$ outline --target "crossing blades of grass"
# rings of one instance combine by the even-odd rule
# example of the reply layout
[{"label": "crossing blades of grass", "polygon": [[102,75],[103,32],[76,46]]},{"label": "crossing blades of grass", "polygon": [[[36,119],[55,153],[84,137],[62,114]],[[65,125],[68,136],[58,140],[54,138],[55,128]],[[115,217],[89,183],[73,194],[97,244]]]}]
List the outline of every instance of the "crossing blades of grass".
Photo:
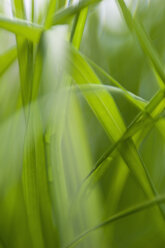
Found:
[{"label": "crossing blades of grass", "polygon": [[[104,162],[110,155],[111,157],[113,153],[117,148],[120,144],[121,144],[127,139],[131,137],[136,134],[136,132],[140,131],[142,129],[143,134],[144,132],[144,130],[149,127],[147,126],[152,127],[148,124],[151,123],[155,123],[155,119],[162,111],[164,107],[164,105],[161,105],[162,107],[160,110],[158,107],[160,102],[160,104],[161,104],[162,100],[164,104],[164,90],[160,91],[153,97],[153,98],[137,116],[127,128],[127,129],[121,138],[111,147],[103,154],[97,162],[95,166],[88,176],[86,177],[85,181],[90,177],[96,177],[92,174],[95,174],[95,172]],[[156,110],[157,108],[157,112]]]},{"label": "crossing blades of grass", "polygon": [[20,35],[33,42],[38,42],[40,36],[43,30],[43,27],[37,24],[31,23],[31,22],[20,19],[14,18],[10,19],[6,17],[2,16],[0,16],[0,28],[2,28],[13,33],[17,35]]},{"label": "crossing blades of grass", "polygon": [[55,25],[67,23],[68,20],[74,15],[80,12],[80,10],[81,10],[87,7],[92,4],[100,2],[102,0],[83,0],[76,4],[72,5],[71,5],[68,7],[60,10],[56,12],[56,14],[54,16],[52,25]]},{"label": "crossing blades of grass", "polygon": [[[88,16],[88,8],[100,3],[100,0],[54,0],[42,1],[44,7],[40,8],[39,1],[32,0],[28,1],[22,0],[10,0],[7,7],[13,6],[13,16],[8,12],[6,17],[0,14],[1,42],[3,47],[11,47],[13,36],[16,35],[16,46],[4,52],[0,56],[0,89],[0,136],[1,140],[0,159],[0,220],[0,245],[4,248],[35,248],[76,246],[83,247],[128,247],[143,248],[148,246],[161,248],[165,241],[164,234],[164,188],[165,190],[163,161],[164,153],[164,119],[165,95],[162,82],[165,78],[162,64],[141,24],[131,14],[123,0],[118,1],[130,30],[136,35],[146,57],[152,63],[152,68],[158,77],[159,85],[161,89],[151,98],[157,88],[148,69],[143,61],[144,57],[136,51],[130,49],[130,40],[126,33],[116,28],[116,22],[113,28],[102,21],[102,11],[92,11]],[[148,17],[151,13],[148,7],[137,9],[142,19],[150,27],[152,37],[162,57],[164,51],[163,42],[165,38],[163,34],[163,2],[159,15],[150,21]],[[0,8],[0,13],[6,13],[6,2],[2,1]],[[147,94],[149,100],[144,100],[128,91],[127,87],[144,98]],[[135,56],[133,60],[127,60],[126,54],[131,50]],[[120,83],[101,68],[108,70],[119,79]],[[8,70],[17,57],[19,62]],[[83,52],[93,59],[91,60],[80,52],[80,45]],[[99,6],[104,8],[104,2]]]},{"label": "crossing blades of grass", "polygon": [[[124,133],[126,129],[122,119],[113,99],[104,88],[101,92],[93,94],[83,94],[89,105],[95,114],[107,133],[109,137],[112,142],[117,142]],[[146,169],[143,164],[136,150],[136,148],[131,139],[125,141],[124,146],[119,147],[119,151],[123,159],[134,176],[139,184],[142,188],[147,196],[151,197],[155,195],[153,183],[149,179]],[[73,55],[68,57],[71,75],[79,85],[92,83],[99,84],[101,83],[95,74],[87,63],[80,54],[71,48],[70,53]]]}]

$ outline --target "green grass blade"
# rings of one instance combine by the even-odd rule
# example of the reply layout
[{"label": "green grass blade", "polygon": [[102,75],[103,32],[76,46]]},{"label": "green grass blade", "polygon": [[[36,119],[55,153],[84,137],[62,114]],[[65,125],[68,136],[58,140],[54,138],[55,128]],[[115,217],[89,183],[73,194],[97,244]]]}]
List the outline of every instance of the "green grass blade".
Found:
[{"label": "green grass blade", "polygon": [[83,9],[80,13],[78,13],[74,21],[74,23],[71,35],[71,42],[75,48],[79,48],[81,42],[84,29],[87,17],[88,12],[88,8]]},{"label": "green grass blade", "polygon": [[100,2],[102,0],[83,0],[76,4],[70,6],[66,8],[60,10],[56,12],[56,14],[54,16],[52,25],[54,25],[63,24],[67,22],[71,17],[80,12],[80,10],[81,10],[87,7],[92,4]]},{"label": "green grass blade", "polygon": [[152,207],[157,204],[164,203],[165,201],[165,196],[158,196],[151,200],[149,200],[134,207],[132,207],[128,209],[122,211],[117,214],[114,215],[107,220],[96,226],[90,229],[79,235],[80,236],[74,239],[70,244],[66,246],[66,248],[70,248],[73,247],[83,240],[87,235],[96,230],[112,223],[122,219],[128,216],[133,215],[137,213],[145,210]]},{"label": "green grass blade", "polygon": [[15,18],[10,19],[6,17],[2,16],[0,16],[0,28],[2,28],[13,33],[17,35],[20,35],[33,42],[38,42],[38,41],[43,30],[43,27],[37,24],[32,23],[28,21],[23,20]]},{"label": "green grass blade", "polygon": [[124,1],[122,0],[117,0],[117,1],[119,4],[126,22],[129,28],[132,32],[135,32],[138,39],[139,43],[143,50],[143,51],[149,59],[150,60],[152,65],[153,65],[154,70],[155,70],[162,81],[161,83],[160,79],[158,82],[161,88],[162,88],[164,83],[165,83],[165,74],[164,69],[157,53],[154,49],[149,38],[143,28],[141,24],[134,18],[132,16]]},{"label": "green grass blade", "polygon": [[48,7],[47,12],[45,23],[45,27],[47,30],[50,26],[51,27],[53,19],[53,15],[54,15],[57,9],[58,3],[58,1],[56,0],[50,0]]},{"label": "green grass blade", "polygon": [[110,75],[102,68],[95,63],[95,62],[83,55],[82,55],[94,69],[103,75],[107,80],[109,82],[114,86],[119,88],[124,92],[126,97],[130,100],[130,102],[134,103],[141,109],[143,109],[143,107],[141,103],[135,100],[133,96],[129,94],[127,90],[115,79]]},{"label": "green grass blade", "polygon": [[[23,188],[25,200],[25,203],[28,219],[29,228],[33,246],[36,247],[45,247],[45,241],[50,247],[54,246],[56,241],[54,229],[52,224],[51,207],[47,182],[47,175],[45,157],[45,153],[43,141],[43,134],[41,118],[37,100],[42,70],[43,52],[43,40],[41,39],[38,46],[36,48],[36,52],[34,55],[34,49],[33,44],[28,41],[23,37],[17,36],[17,45],[19,57],[20,71],[21,89],[24,111],[25,111],[26,131],[23,161]],[[16,4],[16,14],[19,15],[18,9]]]},{"label": "green grass blade", "polygon": [[[29,59],[32,55],[31,51],[29,50],[29,46],[28,42],[24,37],[17,35],[16,36],[17,50],[19,67],[20,81],[21,90],[21,94],[23,106],[24,106],[29,103],[28,102],[30,93],[29,91],[30,81],[31,79],[29,80],[31,73],[30,63],[28,63]],[[24,18],[26,17],[25,12],[24,4],[22,0],[15,0],[12,7],[13,13],[16,17],[20,18]]]},{"label": "green grass blade", "polygon": [[31,0],[31,21],[34,22],[35,18],[35,1],[33,0]]},{"label": "green grass blade", "polygon": [[36,177],[37,177],[36,165],[34,164],[35,154],[35,142],[34,137],[32,141],[31,138],[33,135],[33,127],[32,123],[29,123],[28,128],[26,132],[24,150],[23,172],[23,185],[25,201],[28,220],[29,228],[33,246],[36,247],[44,247],[44,243],[42,231],[41,225],[42,227],[40,216],[40,211],[38,195],[38,189]]},{"label": "green grass blade", "polygon": [[24,19],[26,19],[26,12],[24,4],[24,1],[22,0],[13,0],[12,2],[13,6],[13,10],[14,16],[19,16],[19,18]]},{"label": "green grass blade", "polygon": [[[24,144],[23,161],[23,169],[22,176],[23,190],[25,201],[25,206],[28,219],[29,230],[32,244],[35,247],[39,246],[44,248],[44,240],[42,230],[42,225],[40,215],[40,208],[39,195],[38,191],[39,191],[37,179],[38,170],[37,169],[36,162],[38,158],[36,150],[36,145],[38,133],[34,134],[34,127],[37,120],[37,115],[34,119],[34,106],[32,110],[31,109],[30,99],[31,100],[32,89],[33,59],[33,45],[29,43],[25,36],[16,35],[18,55],[20,76],[21,93],[24,112],[25,118],[26,127]],[[20,1],[15,1],[15,15],[20,18],[25,17],[23,1],[20,2],[23,4],[19,5]]]},{"label": "green grass blade", "polygon": [[[23,168],[23,180],[25,193],[26,203],[27,208],[29,216],[34,215],[33,220],[29,217],[31,234],[34,246],[35,248],[35,242],[37,242],[38,247],[45,247],[45,242],[50,247],[54,247],[57,240],[55,231],[53,226],[52,219],[52,213],[50,196],[48,184],[47,171],[47,166],[46,162],[44,142],[42,121],[39,106],[37,102],[40,84],[43,67],[43,39],[41,39],[37,47],[36,54],[34,58],[35,61],[33,69],[33,77],[31,93],[29,101],[35,104],[30,104],[28,112],[29,112],[27,123],[27,135],[25,141],[24,163]],[[33,233],[33,226],[35,226],[38,231]],[[35,173],[31,177],[30,174],[35,169]],[[35,201],[35,206],[32,205],[33,201]],[[29,142],[30,137],[32,137],[32,141]],[[39,237],[36,240],[36,235]],[[33,162],[30,161],[33,160]]]},{"label": "green grass blade", "polygon": [[17,49],[14,47],[13,47],[3,54],[0,55],[0,76],[2,76],[2,75],[10,66],[15,60],[17,56]]}]

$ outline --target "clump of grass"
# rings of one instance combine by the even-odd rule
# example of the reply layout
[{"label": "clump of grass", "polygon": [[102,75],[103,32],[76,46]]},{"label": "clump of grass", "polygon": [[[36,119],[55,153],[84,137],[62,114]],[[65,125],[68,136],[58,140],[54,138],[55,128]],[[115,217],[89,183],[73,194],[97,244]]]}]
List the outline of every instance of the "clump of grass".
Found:
[{"label": "clump of grass", "polygon": [[[137,14],[132,15],[131,10],[123,0],[116,0],[122,17],[124,29],[117,38],[123,40],[122,46],[126,52],[132,38],[137,42],[134,48],[136,53],[134,63],[137,63],[136,73],[145,59],[146,63],[141,71],[143,82],[145,73],[153,78],[152,96],[147,100],[143,99],[140,86],[146,90],[151,87],[149,83],[142,87],[139,79],[136,86],[132,81],[133,92],[129,92],[129,87],[115,78],[116,71],[110,75],[114,65],[110,64],[109,72],[105,70],[106,52],[114,54],[114,62],[118,69],[118,78],[122,77],[123,54],[101,46],[96,36],[99,4],[107,4],[100,0],[83,0],[78,2],[53,0],[45,1],[43,9],[37,9],[37,2],[31,0],[29,15],[24,0],[13,0],[10,5],[12,16],[7,18],[4,13],[0,15],[1,41],[4,51],[0,56],[0,96],[1,106],[0,135],[1,139],[0,154],[0,166],[1,170],[0,181],[0,220],[0,247],[20,248],[69,247],[154,247],[161,247],[165,242],[164,235],[165,215],[164,200],[164,141],[165,73],[159,52],[139,20],[138,15],[143,15],[141,8],[137,9]],[[9,39],[10,49],[6,49],[3,39],[8,33],[15,38],[14,42]],[[112,47],[111,37],[116,39],[116,35],[110,32],[108,41]],[[105,59],[103,65],[97,61],[104,53]],[[132,66],[127,53],[125,56],[128,66]],[[94,58],[87,56],[94,48],[95,54]],[[130,71],[128,75],[136,81],[134,74]],[[90,39],[96,42],[90,48]],[[94,28],[89,38],[91,24]],[[157,25],[150,20],[151,25]],[[165,22],[162,16],[161,23]],[[108,30],[103,28],[104,33]]]}]

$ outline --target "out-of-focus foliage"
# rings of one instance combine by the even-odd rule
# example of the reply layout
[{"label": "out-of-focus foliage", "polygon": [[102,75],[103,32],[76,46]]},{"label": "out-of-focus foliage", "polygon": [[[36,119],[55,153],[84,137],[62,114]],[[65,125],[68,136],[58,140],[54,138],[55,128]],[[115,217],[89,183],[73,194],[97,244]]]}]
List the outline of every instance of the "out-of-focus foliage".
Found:
[{"label": "out-of-focus foliage", "polygon": [[47,0],[9,0],[1,0],[0,7],[0,143],[0,248],[52,248],[56,247],[123,248],[163,248],[165,244],[165,164],[165,121],[164,117],[165,97],[165,74],[164,70],[165,56],[165,2],[161,0],[154,1],[150,0],[87,0],[75,1]]}]

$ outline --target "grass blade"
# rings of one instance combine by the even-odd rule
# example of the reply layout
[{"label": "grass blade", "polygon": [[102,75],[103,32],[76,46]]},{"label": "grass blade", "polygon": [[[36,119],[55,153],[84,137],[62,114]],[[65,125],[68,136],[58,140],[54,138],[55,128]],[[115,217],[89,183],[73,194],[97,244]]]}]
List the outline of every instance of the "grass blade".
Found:
[{"label": "grass blade", "polygon": [[12,48],[3,54],[0,55],[0,76],[2,76],[2,74],[6,71],[16,58],[17,56],[17,49],[14,47]]},{"label": "grass blade", "polygon": [[124,1],[122,0],[117,0],[121,9],[126,22],[129,28],[132,32],[135,32],[138,39],[139,43],[143,50],[143,51],[149,59],[151,61],[151,65],[152,63],[154,69],[162,81],[163,82],[159,81],[158,82],[161,88],[164,86],[165,80],[165,74],[164,69],[156,51],[154,49],[149,38],[143,28],[141,24],[135,19],[132,16]]},{"label": "grass blade", "polygon": [[126,217],[137,213],[145,210],[152,207],[157,204],[164,203],[165,201],[165,196],[157,196],[157,197],[151,200],[149,200],[136,206],[129,209],[124,210],[115,215],[111,217],[107,220],[96,226],[90,229],[79,235],[79,237],[75,238],[75,240],[70,243],[70,244],[66,246],[66,248],[70,248],[73,247],[83,240],[86,236],[92,232],[93,232],[98,229],[110,224],[116,221]]},{"label": "grass blade", "polygon": [[9,19],[9,18],[2,16],[0,16],[0,28],[2,28],[13,33],[17,35],[20,35],[31,41],[37,43],[43,30],[43,27],[37,24],[32,23],[28,21],[16,18]]},{"label": "grass blade", "polygon": [[76,4],[72,5],[69,6],[69,7],[62,9],[58,11],[57,12],[54,16],[52,25],[64,24],[65,23],[74,15],[80,12],[80,10],[81,10],[87,7],[92,4],[100,2],[102,0],[83,0]]},{"label": "grass blade", "polygon": [[115,79],[110,75],[102,68],[95,63],[90,59],[85,56],[84,57],[93,68],[100,73],[105,76],[105,77],[108,81],[109,82],[114,86],[119,88],[123,91],[125,95],[130,101],[131,102],[137,105],[137,107],[139,107],[142,111],[143,107],[142,105],[140,102],[136,101],[135,100],[133,96],[129,94],[127,90]]},{"label": "grass blade", "polygon": [[53,19],[53,15],[54,15],[57,9],[58,3],[58,1],[56,0],[50,0],[48,7],[47,12],[45,23],[45,28],[48,29],[52,24]]}]

